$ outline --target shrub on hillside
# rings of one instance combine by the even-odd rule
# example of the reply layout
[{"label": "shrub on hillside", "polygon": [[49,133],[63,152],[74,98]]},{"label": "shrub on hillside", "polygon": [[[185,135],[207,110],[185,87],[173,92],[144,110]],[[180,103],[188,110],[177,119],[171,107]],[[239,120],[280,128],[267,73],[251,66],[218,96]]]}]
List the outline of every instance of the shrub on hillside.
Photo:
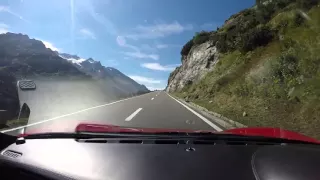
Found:
[{"label": "shrub on hillside", "polygon": [[202,31],[198,33],[197,32],[193,39],[193,43],[196,44],[201,44],[209,40],[210,33],[205,31]]},{"label": "shrub on hillside", "polygon": [[295,52],[290,52],[295,50],[289,50],[288,52],[284,52],[277,60],[272,66],[272,77],[274,81],[274,83],[283,84],[287,84],[288,86],[292,86],[297,83],[297,81],[296,77],[298,77],[300,73],[299,74],[298,65],[298,59],[294,53]]},{"label": "shrub on hillside", "polygon": [[242,41],[240,49],[243,52],[247,52],[255,49],[256,47],[263,46],[269,43],[273,38],[275,33],[268,27],[266,26],[261,26],[263,27],[258,27],[251,30],[244,34],[242,38],[241,39]]},{"label": "shrub on hillside", "polygon": [[258,10],[257,11],[257,19],[261,24],[265,24],[265,23],[269,22],[269,21],[275,13],[280,11],[288,5],[294,1],[290,0],[279,0],[266,2],[264,3],[258,0],[257,3]]},{"label": "shrub on hillside", "polygon": [[272,2],[266,2],[261,0],[257,0],[256,3],[258,8],[257,9],[257,17],[256,15],[257,21],[258,21],[262,24],[265,24],[271,19],[272,15],[276,12],[277,8],[276,3]]},{"label": "shrub on hillside", "polygon": [[224,53],[229,51],[229,48],[227,44],[226,33],[222,33],[220,34],[216,37],[217,39],[217,41],[216,46],[219,52]]},{"label": "shrub on hillside", "polygon": [[193,39],[192,39],[188,41],[183,47],[180,53],[182,55],[186,55],[184,56],[188,55],[189,52],[194,44],[193,41]]},{"label": "shrub on hillside", "polygon": [[234,20],[234,23],[229,25],[230,26],[225,27],[225,32],[223,33],[219,33],[214,37],[210,37],[211,40],[212,38],[214,42],[217,42],[217,47],[219,51],[223,53],[233,51],[237,49],[239,49],[241,43],[242,35],[254,28],[261,23],[256,19],[257,13],[255,10],[245,10],[247,11],[243,11],[243,15]]},{"label": "shrub on hillside", "polygon": [[297,12],[296,12],[294,16],[294,20],[293,18],[294,24],[295,26],[299,26],[303,25],[303,24],[305,21],[306,20],[301,13]]},{"label": "shrub on hillside", "polygon": [[247,16],[253,13],[255,11],[251,9],[246,9],[242,11],[243,15],[246,16]]}]

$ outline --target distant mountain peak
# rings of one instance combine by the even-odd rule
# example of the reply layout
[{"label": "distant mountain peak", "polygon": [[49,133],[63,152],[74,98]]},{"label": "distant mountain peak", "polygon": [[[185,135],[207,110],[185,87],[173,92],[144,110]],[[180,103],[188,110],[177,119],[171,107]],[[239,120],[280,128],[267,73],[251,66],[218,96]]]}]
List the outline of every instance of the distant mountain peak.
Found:
[{"label": "distant mountain peak", "polygon": [[89,58],[85,61],[88,61],[90,63],[96,63],[98,61],[96,61],[91,58]]},{"label": "distant mountain peak", "polygon": [[86,59],[79,57],[76,55],[72,55],[65,53],[60,53],[60,57],[61,57],[67,60],[73,64],[81,71],[97,79],[111,79],[118,84],[125,83],[121,85],[124,87],[121,89],[125,89],[133,91],[139,91],[144,92],[149,90],[143,85],[141,85],[136,82],[125,75],[118,70],[112,67],[106,67],[102,65],[100,61],[97,61],[90,57],[90,58]]}]

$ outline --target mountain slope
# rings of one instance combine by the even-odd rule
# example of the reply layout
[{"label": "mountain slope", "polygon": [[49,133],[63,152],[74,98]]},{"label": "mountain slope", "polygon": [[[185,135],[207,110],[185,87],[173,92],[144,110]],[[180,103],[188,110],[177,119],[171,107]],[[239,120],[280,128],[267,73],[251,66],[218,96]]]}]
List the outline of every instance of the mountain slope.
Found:
[{"label": "mountain slope", "polygon": [[0,34],[0,71],[10,74],[16,78],[21,78],[31,76],[46,76],[53,77],[57,76],[72,77],[92,79],[105,79],[109,87],[115,89],[121,97],[131,95],[144,93],[149,91],[146,87],[137,83],[117,70],[116,69],[102,66],[101,63],[90,58],[86,60],[75,55],[71,55],[64,53],[55,52],[45,47],[41,41],[29,38],[27,35],[10,33]]},{"label": "mountain slope", "polygon": [[[55,79],[58,80],[69,81],[71,85],[76,80],[87,82],[92,86],[96,86],[98,87],[92,90],[101,89],[101,92],[105,92],[106,96],[117,98],[127,97],[148,92],[147,88],[137,83],[114,68],[108,68],[104,67],[98,62],[91,59],[82,59],[77,56],[73,56],[66,54],[60,54],[45,47],[45,46],[41,41],[29,38],[27,35],[11,33],[4,34],[0,34],[0,107],[6,107],[5,102],[9,102],[5,99],[12,97],[11,99],[17,101],[17,96],[13,90],[15,88],[17,80],[29,78],[32,79],[41,79],[42,81]],[[68,90],[73,88],[64,88]]]},{"label": "mountain slope", "polygon": [[91,76],[95,78],[96,79],[100,79],[105,80],[108,84],[113,86],[120,92],[127,94],[139,94],[144,93],[150,91],[143,85],[141,85],[136,82],[116,69],[111,67],[106,67],[102,66],[100,62],[93,59],[92,58],[86,59],[81,58],[75,55],[71,55],[64,53],[60,53],[60,57],[61,57],[69,61],[82,72]]},{"label": "mountain slope", "polygon": [[294,1],[284,0],[272,1],[268,0],[264,1],[260,0],[254,7],[242,11],[230,17],[223,26],[214,31],[197,33],[181,50],[182,60],[182,65],[169,75],[167,91],[188,99],[211,110],[249,126],[264,126],[279,127],[296,131],[319,138],[320,118],[320,57],[320,9],[318,0],[298,0]]},{"label": "mountain slope", "polygon": [[56,53],[46,48],[42,42],[34,39],[31,39],[26,35],[10,33],[0,34],[0,64],[1,70],[6,70],[16,76],[21,76],[39,74],[46,75],[44,74],[67,75],[80,76],[85,74],[81,72],[71,64],[58,56]]},{"label": "mountain slope", "polygon": [[[17,119],[20,107],[25,101],[32,111],[31,117],[36,118],[42,116],[46,118],[48,114],[54,115],[58,116],[64,113],[66,114],[83,109],[119,99],[149,92],[145,86],[139,84],[116,69],[102,66],[101,63],[92,59],[82,59],[75,55],[71,55],[64,53],[59,53],[45,47],[42,42],[34,39],[30,39],[27,35],[10,33],[0,34],[0,126],[6,126],[7,120]],[[30,79],[34,81],[37,86],[36,90],[28,92],[20,92],[24,95],[17,94],[17,81],[22,79]]]},{"label": "mountain slope", "polygon": [[5,111],[0,111],[0,127],[5,123],[7,119],[15,119],[18,115],[20,106],[19,103],[19,98],[16,89],[17,80],[32,76],[54,77],[58,76],[79,77],[77,78],[88,79],[90,77],[81,72],[70,63],[61,58],[54,52],[44,46],[42,42],[34,39],[31,39],[26,35],[10,33],[0,34],[0,109]]}]

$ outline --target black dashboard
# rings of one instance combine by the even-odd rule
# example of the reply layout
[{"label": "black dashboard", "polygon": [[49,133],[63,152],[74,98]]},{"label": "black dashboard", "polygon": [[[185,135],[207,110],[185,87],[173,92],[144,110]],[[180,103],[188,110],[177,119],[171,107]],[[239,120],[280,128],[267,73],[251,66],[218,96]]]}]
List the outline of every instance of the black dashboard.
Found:
[{"label": "black dashboard", "polygon": [[164,141],[153,143],[142,143],[139,141],[105,141],[100,140],[80,141],[73,139],[27,139],[22,143],[18,142],[10,145],[1,151],[0,159],[1,179],[95,179],[128,180],[174,180],[181,179],[185,180],[202,179],[212,180],[221,179],[267,180],[276,179],[295,180],[302,179],[320,179],[320,150],[318,145],[277,144],[273,145],[216,143],[212,144],[187,144],[171,143],[168,141]]}]

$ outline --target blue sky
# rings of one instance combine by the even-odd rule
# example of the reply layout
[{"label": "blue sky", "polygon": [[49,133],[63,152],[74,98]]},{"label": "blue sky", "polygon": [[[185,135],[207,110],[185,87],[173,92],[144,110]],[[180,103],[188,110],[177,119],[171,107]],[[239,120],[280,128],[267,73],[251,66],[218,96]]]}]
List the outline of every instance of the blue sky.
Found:
[{"label": "blue sky", "polygon": [[58,51],[77,55],[83,58],[92,58],[99,61],[105,66],[115,67],[138,82],[152,89],[165,88],[170,71],[181,64],[180,49],[197,32],[204,30],[214,30],[233,14],[253,5],[255,0],[160,0],[0,0],[0,33],[8,32],[22,33],[43,41],[46,46]]}]

